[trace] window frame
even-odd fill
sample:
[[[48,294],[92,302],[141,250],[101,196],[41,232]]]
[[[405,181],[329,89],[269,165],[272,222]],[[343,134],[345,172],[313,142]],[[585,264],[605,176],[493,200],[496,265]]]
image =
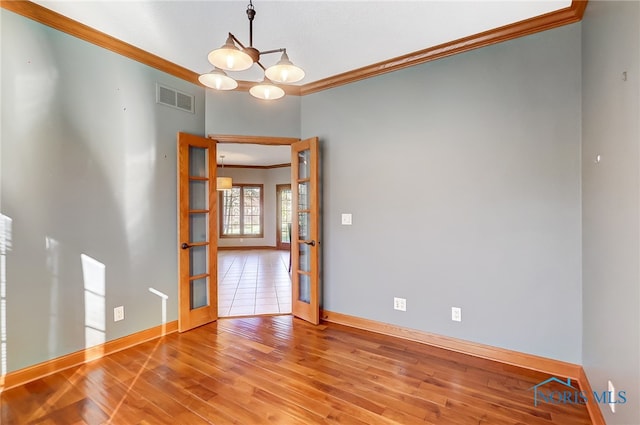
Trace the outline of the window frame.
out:
[[[224,234],[224,191],[220,191],[219,196],[219,238],[224,239],[253,238],[264,238],[264,184],[250,183],[232,183],[232,189],[239,188],[240,190],[240,234]],[[244,234],[244,221],[245,217],[244,212],[244,192],[245,188],[258,188],[260,191],[260,211],[259,220],[260,230],[258,234]]]

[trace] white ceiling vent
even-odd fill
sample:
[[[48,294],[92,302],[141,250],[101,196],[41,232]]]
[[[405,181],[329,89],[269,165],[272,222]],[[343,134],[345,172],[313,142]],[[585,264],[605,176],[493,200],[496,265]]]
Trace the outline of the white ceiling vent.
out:
[[[173,88],[156,83],[156,102],[168,106],[188,112],[193,113],[195,112],[194,108],[195,100],[194,96],[179,91]]]

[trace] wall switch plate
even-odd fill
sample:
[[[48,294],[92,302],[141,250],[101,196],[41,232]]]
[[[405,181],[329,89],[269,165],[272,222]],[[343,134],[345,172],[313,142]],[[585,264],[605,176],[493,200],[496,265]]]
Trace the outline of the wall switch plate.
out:
[[[407,299],[403,298],[394,297],[394,310],[405,311],[406,311],[406,300]]]
[[[457,307],[452,307],[451,311],[452,315],[452,321],[461,322],[461,308]]]
[[[352,225],[352,214],[348,213],[343,213],[341,216],[341,224],[344,225]]]
[[[114,322],[124,320],[124,306],[114,307]]]

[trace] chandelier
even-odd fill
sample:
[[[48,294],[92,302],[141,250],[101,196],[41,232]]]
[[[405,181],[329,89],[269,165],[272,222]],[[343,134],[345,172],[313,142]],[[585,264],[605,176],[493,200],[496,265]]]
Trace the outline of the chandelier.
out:
[[[249,22],[249,46],[244,46],[232,33],[228,33],[228,37],[224,45],[208,53],[208,60],[214,67],[210,72],[200,75],[198,79],[205,86],[218,90],[234,90],[238,85],[237,81],[227,75],[224,71],[242,71],[248,69],[255,63],[264,71],[263,81],[251,87],[249,91],[254,97],[266,100],[273,100],[283,97],[285,93],[283,89],[273,83],[281,83],[288,84],[297,82],[303,79],[305,74],[303,70],[295,65],[290,61],[285,48],[261,51],[253,47],[253,30],[252,25],[256,12],[251,0],[246,11]],[[265,68],[260,61],[261,55],[272,53],[283,53],[280,59],[275,65]]]

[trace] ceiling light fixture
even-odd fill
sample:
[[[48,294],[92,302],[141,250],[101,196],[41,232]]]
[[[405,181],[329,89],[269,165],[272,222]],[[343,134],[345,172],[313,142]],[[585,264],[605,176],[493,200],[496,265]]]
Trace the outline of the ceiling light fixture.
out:
[[[250,94],[258,98],[266,100],[273,100],[284,97],[285,91],[273,83],[282,83],[289,84],[297,82],[303,79],[305,74],[303,70],[292,63],[289,58],[285,48],[261,51],[253,47],[253,31],[252,24],[256,14],[252,1],[250,0],[246,13],[249,20],[249,46],[245,47],[232,33],[228,33],[228,37],[224,45],[212,51],[208,55],[209,62],[214,65],[214,69],[210,72],[199,76],[199,81],[206,86],[218,90],[231,90],[237,87],[238,83],[223,71],[242,71],[248,69],[255,63],[262,68],[265,73],[264,80],[250,88]],[[282,52],[281,58],[275,65],[265,68],[260,62],[260,55]]]
[[[216,190],[220,191],[232,189],[232,178],[230,177],[224,177],[220,176],[222,177],[217,177],[216,182]],[[225,156],[224,155],[220,155],[221,161],[221,174],[224,167],[224,160]]]
[[[208,87],[213,88],[217,90],[232,90],[236,88],[238,84],[235,80],[230,77],[223,71],[215,67],[208,73],[200,75],[198,79],[202,84]]]

